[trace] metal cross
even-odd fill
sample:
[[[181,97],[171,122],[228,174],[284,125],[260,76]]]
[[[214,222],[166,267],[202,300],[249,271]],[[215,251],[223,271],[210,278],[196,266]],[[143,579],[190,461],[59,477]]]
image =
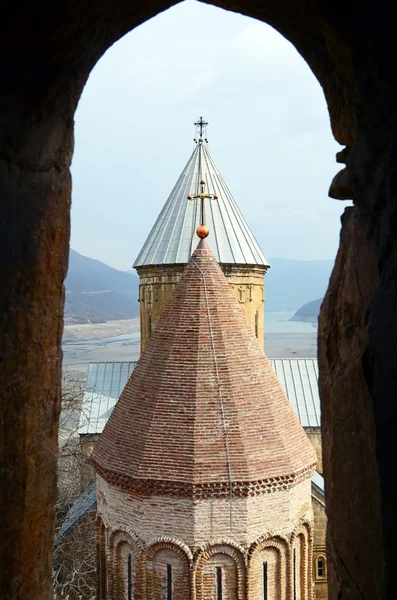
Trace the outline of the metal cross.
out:
[[[188,200],[200,200],[200,209],[201,207],[200,214],[200,225],[205,225],[205,207],[204,202],[206,198],[213,200],[217,200],[219,195],[213,194],[209,194],[205,192],[206,181],[202,180],[200,182],[200,193],[195,195],[187,195]]]
[[[199,138],[202,139],[203,137],[203,133],[206,132],[206,127],[208,124],[209,123],[205,121],[201,115],[199,119],[199,120],[194,123],[197,129],[199,134]]]

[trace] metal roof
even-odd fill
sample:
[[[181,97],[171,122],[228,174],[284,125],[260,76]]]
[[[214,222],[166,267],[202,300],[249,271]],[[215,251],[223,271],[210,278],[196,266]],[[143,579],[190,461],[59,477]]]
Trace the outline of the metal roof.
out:
[[[79,434],[92,434],[101,433],[110,415],[136,364],[136,362],[95,362],[89,363],[87,373],[86,382],[83,400],[83,406],[80,419],[79,430]]]
[[[206,224],[210,231],[208,243],[218,262],[225,264],[247,264],[269,266],[267,261],[207,149],[205,141],[200,139],[158,217],[133,266],[172,264],[187,263],[197,244],[196,229],[200,223],[200,212],[197,200],[187,200],[188,194],[197,194],[200,180],[205,179],[207,192],[218,196],[217,200],[205,200]]]
[[[61,527],[55,537],[55,545],[57,545],[62,537],[68,534],[71,529],[78,524],[79,521],[87,514],[96,508],[96,486],[95,482],[89,485],[82,493],[72,505]]]
[[[303,427],[312,427],[319,428],[321,424],[320,402],[318,388],[318,360],[313,358],[308,359],[298,358],[284,358],[282,359],[268,359],[286,393]]]
[[[101,433],[117,401],[137,362],[96,362],[89,363],[79,429],[79,434],[97,434]],[[320,428],[320,403],[318,391],[318,368],[317,359],[289,358],[282,359],[269,359],[271,365],[279,379],[303,427]]]
[[[313,473],[312,480],[312,488],[316,491],[323,496],[325,495],[325,485],[323,477],[316,471]]]

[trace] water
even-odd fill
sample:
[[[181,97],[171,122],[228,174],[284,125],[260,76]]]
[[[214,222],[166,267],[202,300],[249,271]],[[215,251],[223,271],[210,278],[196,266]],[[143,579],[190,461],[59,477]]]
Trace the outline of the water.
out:
[[[294,312],[279,312],[275,313],[267,312],[265,316],[265,350],[269,357],[304,356],[316,356],[316,340],[317,326],[313,327],[311,323],[289,321],[293,316]],[[63,349],[64,355],[63,364],[85,371],[87,363],[91,361],[129,361],[138,359],[140,352],[140,335],[139,330],[131,333],[126,333],[115,336],[81,340],[70,340],[63,343]]]
[[[295,321],[288,321],[294,316],[295,312],[265,312],[264,322],[265,338],[267,333],[275,334],[273,333],[315,333],[317,330],[317,324]]]

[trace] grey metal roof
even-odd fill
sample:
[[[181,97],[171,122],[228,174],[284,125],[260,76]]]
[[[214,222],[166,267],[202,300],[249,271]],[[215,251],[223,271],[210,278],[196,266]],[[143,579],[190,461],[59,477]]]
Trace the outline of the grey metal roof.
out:
[[[198,192],[200,179],[206,180],[206,192],[218,195],[218,200],[205,199],[206,224],[210,231],[208,244],[219,262],[229,264],[247,264],[269,266],[267,261],[208,151],[206,143],[200,139],[194,150],[154,225],[133,266],[187,263],[198,242],[195,232],[200,222],[200,213],[197,201],[188,201],[187,196]]]
[[[83,402],[83,406],[80,418],[79,429],[79,434],[92,434],[101,433],[137,362],[91,362],[88,367]]]
[[[318,360],[313,358],[308,359],[298,358],[284,358],[282,359],[269,359],[270,363],[287,395],[303,427],[312,427],[319,428],[321,425],[321,419],[320,402],[318,388]]]
[[[137,362],[96,362],[89,363],[79,429],[79,434],[97,434],[101,433],[127,381]],[[282,359],[269,359],[271,365],[279,379],[303,427],[320,427],[320,403],[318,391],[318,368],[317,359],[289,358]]]
[[[325,495],[325,486],[323,477],[316,471],[315,471],[312,477],[312,486],[315,490],[316,491],[323,496]]]
[[[96,495],[96,486],[95,482],[88,486],[72,505],[61,527],[56,534],[55,539],[55,545],[57,545],[62,537],[68,533],[84,516],[96,508],[96,504],[97,500]]]

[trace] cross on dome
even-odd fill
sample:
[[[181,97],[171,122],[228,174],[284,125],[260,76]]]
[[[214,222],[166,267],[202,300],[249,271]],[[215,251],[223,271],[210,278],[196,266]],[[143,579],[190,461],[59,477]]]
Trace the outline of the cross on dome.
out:
[[[202,239],[206,238],[209,234],[209,231],[205,224],[205,206],[204,202],[206,198],[213,200],[218,200],[218,195],[214,194],[210,194],[205,192],[206,183],[203,179],[200,182],[200,192],[195,195],[187,195],[188,200],[200,200],[200,212],[201,216],[200,220],[200,224],[196,231],[197,236]]]
[[[206,134],[206,130],[207,128],[208,122],[205,121],[201,115],[198,120],[194,124],[196,127],[196,129],[199,139],[198,141],[201,142],[203,141],[203,135]],[[193,140],[197,143],[197,139]],[[205,141],[207,142],[208,141],[205,137]]]

